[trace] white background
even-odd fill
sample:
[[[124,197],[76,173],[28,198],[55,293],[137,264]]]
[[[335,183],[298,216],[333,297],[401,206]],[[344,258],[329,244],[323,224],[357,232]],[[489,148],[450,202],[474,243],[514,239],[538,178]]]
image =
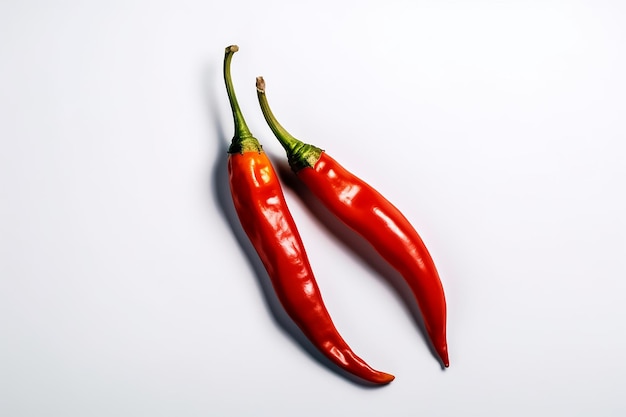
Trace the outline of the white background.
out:
[[[613,416],[624,415],[626,288],[626,125],[626,7],[621,1],[319,1],[306,3],[290,1],[47,1],[3,0],[0,11],[0,416]],[[235,219],[227,185],[226,148],[234,131],[221,74],[224,46],[239,44],[233,63],[234,84],[250,128],[283,173],[286,197],[305,243],[327,306],[339,329],[354,350],[376,368],[397,375],[393,384],[373,390],[348,381],[318,360],[291,332]],[[403,211],[422,235],[439,268],[448,299],[450,369],[443,371],[431,354],[392,273],[357,240],[318,210],[284,165],[284,153],[265,124],[257,104],[254,83],[257,74],[266,78],[268,99],[281,123],[295,136],[319,146],[378,189]]]

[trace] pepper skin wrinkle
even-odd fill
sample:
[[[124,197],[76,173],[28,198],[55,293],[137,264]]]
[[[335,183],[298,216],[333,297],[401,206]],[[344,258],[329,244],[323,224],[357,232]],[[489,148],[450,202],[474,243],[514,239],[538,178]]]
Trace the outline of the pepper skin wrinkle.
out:
[[[230,64],[233,54],[239,49],[235,46],[228,46],[225,51],[224,66],[224,77],[235,124],[235,134],[229,150],[228,165],[229,182],[234,205],[243,229],[257,252],[269,276],[278,299],[288,315],[317,349],[338,366],[353,375],[371,383],[381,385],[391,382],[395,376],[373,369],[355,354],[337,331],[323,301],[300,236],[286,203],[280,183],[270,161],[255,138],[250,133],[237,103],[230,73]]]
[[[287,153],[290,165],[298,177],[321,202],[339,219],[369,242],[380,255],[401,274],[411,289],[421,311],[427,333],[444,367],[449,367],[449,360],[446,336],[446,305],[443,287],[433,260],[422,240],[414,228],[402,213],[377,191],[365,182],[347,170],[325,152],[315,146],[304,143],[290,135],[277,121],[268,104],[265,92],[265,82],[262,77],[257,77],[257,96],[266,121]]]

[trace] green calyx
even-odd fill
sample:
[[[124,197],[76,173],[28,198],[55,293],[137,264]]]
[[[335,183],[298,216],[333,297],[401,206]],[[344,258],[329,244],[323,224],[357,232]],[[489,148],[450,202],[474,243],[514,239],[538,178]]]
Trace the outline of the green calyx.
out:
[[[262,147],[256,138],[253,137],[244,119],[235,94],[230,71],[230,66],[233,55],[239,49],[237,45],[232,45],[225,48],[224,66],[223,68],[225,84],[233,116],[235,128],[235,133],[228,151],[229,154],[252,152],[262,153]]]
[[[304,143],[296,139],[298,144],[292,148],[285,148],[287,152],[288,162],[293,171],[297,172],[303,168],[309,167],[313,168],[319,159],[323,151],[323,150],[313,145]]]
[[[286,131],[275,118],[268,104],[265,92],[265,83],[263,77],[257,77],[256,82],[258,100],[262,111],[267,123],[285,150],[287,154],[289,165],[295,173],[304,168],[309,167],[313,168],[319,159],[323,151],[322,149],[298,140]]]

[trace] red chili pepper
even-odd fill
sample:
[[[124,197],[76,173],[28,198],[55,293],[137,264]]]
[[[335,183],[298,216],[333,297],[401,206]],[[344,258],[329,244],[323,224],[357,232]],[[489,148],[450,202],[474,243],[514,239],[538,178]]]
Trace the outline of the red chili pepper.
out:
[[[286,150],[290,165],[295,173],[320,201],[343,222],[367,240],[387,262],[401,274],[410,287],[422,313],[426,330],[437,353],[445,367],[449,366],[446,336],[446,305],[443,287],[433,261],[424,243],[414,228],[400,211],[372,187],[348,171],[322,150],[310,144],[306,144],[290,135],[278,122],[269,107],[265,93],[265,83],[262,77],[257,77],[257,94],[264,117],[277,138]]]
[[[240,110],[235,94],[230,74],[230,62],[238,47],[233,45],[226,48],[224,63],[224,77],[235,124],[235,134],[229,149],[228,167],[230,187],[234,205],[243,228],[252,243],[267,271],[280,302],[290,317],[319,351],[344,370],[367,381],[377,384],[386,384],[395,379],[393,375],[374,370],[353,352],[337,331],[324,304],[300,236],[286,203],[279,181],[270,161],[259,143],[250,132]]]

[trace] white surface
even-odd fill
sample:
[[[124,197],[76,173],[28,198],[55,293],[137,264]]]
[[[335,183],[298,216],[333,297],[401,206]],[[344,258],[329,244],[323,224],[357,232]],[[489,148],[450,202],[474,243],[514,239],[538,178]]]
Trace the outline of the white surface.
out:
[[[0,416],[483,416],[624,415],[626,287],[625,114],[626,110],[625,5],[618,1],[396,1],[378,2],[316,1],[305,5],[284,1],[126,1],[2,1],[0,11]],[[233,81],[249,125],[278,166],[285,155],[266,126],[256,102],[254,76],[264,75],[271,105],[284,126],[296,136],[321,147],[380,190],[411,219],[429,247],[441,273],[448,299],[451,368],[442,372],[392,285],[325,227],[305,207],[294,188],[284,187],[329,309],[339,329],[357,353],[378,368],[398,377],[387,387],[372,390],[351,383],[319,363],[276,323],[255,267],[237,238],[240,229],[231,227],[232,207],[226,192],[225,148],[233,133],[221,72],[224,46],[234,43],[241,46],[233,61]]]

